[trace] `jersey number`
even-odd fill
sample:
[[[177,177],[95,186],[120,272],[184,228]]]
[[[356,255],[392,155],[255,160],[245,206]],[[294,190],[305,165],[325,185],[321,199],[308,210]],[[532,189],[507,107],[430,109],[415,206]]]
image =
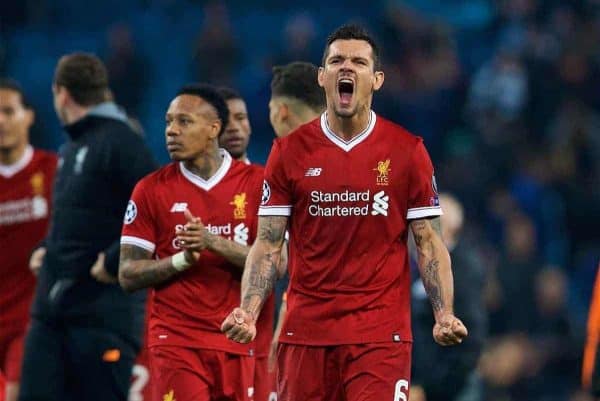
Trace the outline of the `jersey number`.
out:
[[[395,386],[394,401],[407,401],[408,398],[406,393],[409,387],[409,382],[406,380],[402,379],[397,381]]]
[[[135,364],[132,371],[133,381],[129,389],[129,394],[128,401],[144,401],[144,389],[149,380],[149,374],[148,369],[146,366]]]

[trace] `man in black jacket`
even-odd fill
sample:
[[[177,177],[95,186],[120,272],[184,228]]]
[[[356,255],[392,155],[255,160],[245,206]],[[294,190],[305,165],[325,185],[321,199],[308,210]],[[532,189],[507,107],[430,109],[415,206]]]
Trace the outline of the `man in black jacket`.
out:
[[[26,339],[20,401],[76,401],[126,401],[134,359],[140,344],[144,313],[145,293],[129,295],[122,291],[117,282],[120,229],[129,196],[136,182],[156,167],[143,140],[129,125],[126,115],[113,103],[105,67],[99,59],[89,54],[75,53],[60,58],[55,73],[53,87],[55,110],[69,137],[60,150],[60,160],[54,188],[54,209],[49,232],[43,246],[32,255],[31,266],[41,265],[33,308],[31,328]]]

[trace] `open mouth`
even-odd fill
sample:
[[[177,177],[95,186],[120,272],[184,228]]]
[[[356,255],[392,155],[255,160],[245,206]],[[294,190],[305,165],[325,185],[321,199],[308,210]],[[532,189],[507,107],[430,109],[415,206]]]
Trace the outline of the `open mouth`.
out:
[[[340,101],[341,105],[350,105],[352,98],[354,90],[354,83],[351,79],[343,78],[338,81],[338,92],[340,97]]]

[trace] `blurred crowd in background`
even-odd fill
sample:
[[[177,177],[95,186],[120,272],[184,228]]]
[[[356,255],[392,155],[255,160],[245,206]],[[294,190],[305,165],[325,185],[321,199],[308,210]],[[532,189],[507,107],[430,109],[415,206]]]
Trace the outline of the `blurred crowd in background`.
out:
[[[55,61],[66,52],[81,50],[98,54],[106,62],[117,102],[139,121],[158,160],[168,161],[164,146],[164,112],[177,88],[188,81],[203,81],[236,87],[246,99],[253,129],[249,155],[252,161],[264,163],[274,136],[268,121],[269,84],[272,66],[302,59],[319,65],[326,33],[349,20],[366,25],[381,43],[386,79],[382,91],[375,95],[375,111],[423,137],[436,167],[437,183],[443,191],[452,193],[464,204],[466,221],[462,240],[486,272],[482,303],[485,307],[489,335],[477,367],[490,401],[585,399],[578,392],[586,315],[600,253],[600,6],[599,0],[472,0],[346,1],[338,5],[307,0],[298,5],[272,0],[215,2],[172,0],[142,0],[87,2],[76,0],[27,0],[0,3],[0,75],[14,78],[21,82],[37,113],[32,144],[55,150],[65,139],[52,109],[51,84]]]

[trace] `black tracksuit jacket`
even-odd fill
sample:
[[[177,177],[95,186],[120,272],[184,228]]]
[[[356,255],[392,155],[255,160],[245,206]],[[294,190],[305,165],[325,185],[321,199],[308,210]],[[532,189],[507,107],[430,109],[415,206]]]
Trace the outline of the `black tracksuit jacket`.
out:
[[[127,294],[116,284],[101,284],[90,275],[90,270],[101,251],[106,253],[105,267],[108,271],[116,276],[118,271],[120,233],[127,202],[137,181],[157,167],[142,137],[129,126],[124,114],[111,103],[104,103],[80,120],[65,127],[70,140],[59,151],[60,157],[53,193],[54,205],[49,232],[44,242],[47,251],[40,273],[32,310],[32,317],[59,324],[70,324],[107,329],[132,340],[137,346],[142,331],[144,314],[145,292]]]

